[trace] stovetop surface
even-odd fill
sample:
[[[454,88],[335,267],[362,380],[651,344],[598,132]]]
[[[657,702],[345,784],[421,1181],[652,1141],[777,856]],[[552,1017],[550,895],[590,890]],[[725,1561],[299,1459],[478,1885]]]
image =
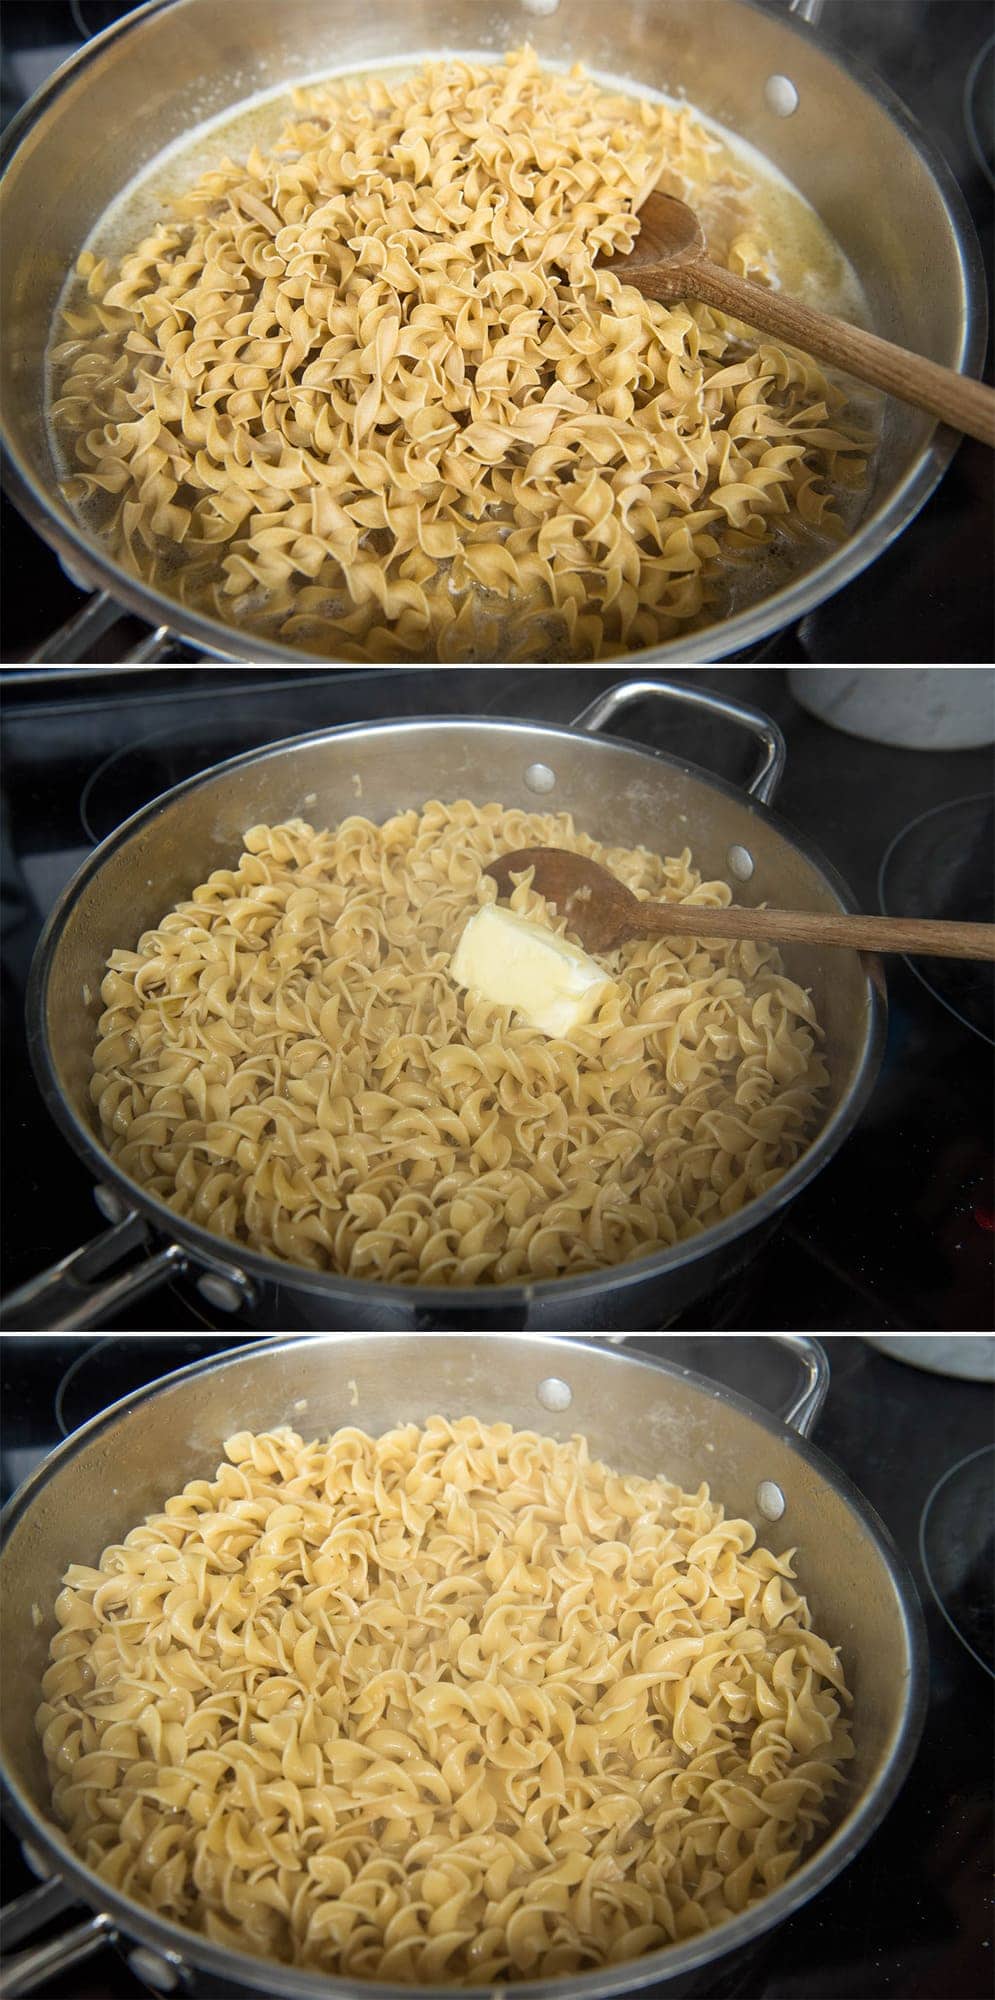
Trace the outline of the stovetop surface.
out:
[[[57,1131],[44,1108],[28,1060],[23,1004],[30,960],[45,917],[89,849],[139,806],[193,773],[260,744],[340,723],[463,710],[565,725],[619,675],[600,668],[566,672],[495,668],[458,677],[441,670],[294,673],[194,669],[6,683],[5,695],[2,922],[6,1077],[3,1290],[9,1292],[98,1232],[92,1177]],[[777,1232],[732,1287],[694,1307],[680,1326],[695,1329],[875,1331],[984,1330],[992,1324],[992,1047],[947,1011],[899,958],[888,960],[889,1034],[881,1075],[857,1127],[827,1168],[793,1203]],[[798,706],[781,669],[686,669],[673,678],[725,692],[768,711],[787,734],[789,762],[776,808],[788,825],[813,841],[851,886],[861,910],[876,910],[878,865],[897,831],[930,807],[992,790],[992,759],[988,750],[941,753],[891,749],[842,735]],[[752,753],[735,729],[647,702],[626,717],[625,734],[745,784]],[[192,1290],[162,1290],[109,1324],[144,1331],[195,1330],[218,1323]]]
[[[940,486],[914,521],[862,577],[764,644],[757,656],[789,663],[988,661],[995,621],[991,553],[995,532],[995,500],[989,451],[975,440],[964,439]],[[817,31],[842,56],[868,64],[899,95],[944,157],[961,188],[979,236],[991,290],[992,274],[991,124],[987,108],[991,70],[989,0],[824,0]],[[27,661],[87,602],[47,546],[4,497],[0,501],[0,529],[6,584],[0,629],[0,656],[6,661]],[[55,66],[81,47],[85,36],[123,17],[139,0],[3,0],[3,117],[6,122]],[[149,634],[139,621],[122,616],[121,624],[82,655],[51,652],[47,658],[122,659]],[[180,643],[166,657],[189,660],[199,656]],[[776,11],[786,0],[763,0]]]
[[[821,1451],[854,1482],[884,1522],[913,1574],[925,1611],[931,1659],[929,1708],[918,1756],[896,1804],[855,1862],[821,1895],[749,1951],[725,1956],[693,1990],[700,2000],[969,2000],[984,2000],[991,1987],[991,1862],[992,1680],[957,1640],[931,1597],[918,1556],[919,1521],[934,1488],[961,1460],[992,1441],[992,1393],[988,1387],[929,1374],[887,1358],[856,1337],[829,1340],[832,1385],[814,1437]],[[3,1428],[0,1461],[4,1500],[67,1431],[142,1385],[235,1343],[202,1337],[116,1340],[24,1335],[0,1341]],[[791,1375],[783,1350],[766,1340],[640,1336],[626,1343],[644,1354],[707,1374],[770,1410],[783,1406]],[[90,1963],[49,1983],[44,2000],[130,2000],[146,1990],[109,1946]],[[12,1831],[4,1828],[2,1853],[6,1896],[22,1894],[33,1882]],[[672,1988],[649,1988],[646,2000],[665,2000]]]

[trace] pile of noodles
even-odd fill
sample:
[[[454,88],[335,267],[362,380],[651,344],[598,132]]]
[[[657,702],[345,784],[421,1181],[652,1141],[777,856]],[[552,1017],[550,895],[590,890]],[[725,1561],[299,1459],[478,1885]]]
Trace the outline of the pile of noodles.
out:
[[[580,73],[549,75],[527,48],[492,66],[434,61],[403,81],[371,78],[296,93],[300,116],[272,151],[218,164],[116,268],[86,251],[53,353],[55,433],[72,471],[63,490],[119,557],[146,582],[261,635],[347,659],[589,658],[653,645],[724,614],[752,565],[757,595],[772,587],[771,549],[844,532],[837,496],[862,480],[870,440],[816,365],[701,305],[656,306],[594,263],[633,246],[635,205],[655,181],[696,199],[709,223],[711,253],[732,268],[769,279],[773,263],[747,203],[748,181],[690,112],[606,92]]]
[[[842,1710],[849,1698],[836,1650],[815,1632],[790,1559],[756,1545],[753,1528],[698,1491],[610,1471],[577,1436],[567,1444],[499,1424],[435,1417],[374,1440],[353,1427],[307,1445],[291,1429],[232,1437],[215,1480],[197,1479],[99,1560],[67,1570],[38,1720],[57,1813],[82,1859],[116,1889],[220,1944],[347,1978],[472,1985],[581,1973],[696,1936],[749,1907],[784,1882],[819,1828],[852,1746]]]
[[[377,825],[357,815],[322,833],[299,821],[249,829],[237,868],[219,870],[132,949],[114,950],[108,962],[91,1091],[107,1146],[123,1171],[186,1217],[235,1243],[354,1278],[423,1285],[497,1284],[579,1274],[663,1249],[735,1213],[778,1181],[813,1133],[826,1076],[811,997],[785,974],[774,946],[678,937],[633,940],[599,959],[616,984],[592,1021],[554,1039],[454,983],[450,959],[469,916],[496,893],[483,868],[501,852],[543,844],[591,855],[642,896],[715,906],[732,900],[726,883],[701,881],[688,851],[666,861],[642,849],[610,848],[575,830],[571,817],[434,801]],[[511,895],[511,908],[562,933],[565,925],[531,887],[531,872]]]

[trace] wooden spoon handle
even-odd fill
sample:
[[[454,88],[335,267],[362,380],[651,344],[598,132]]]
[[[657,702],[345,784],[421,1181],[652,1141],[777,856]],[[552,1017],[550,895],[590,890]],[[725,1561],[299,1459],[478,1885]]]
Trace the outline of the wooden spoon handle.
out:
[[[627,934],[634,937],[651,934],[754,939],[779,943],[808,943],[887,953],[917,954],[995,961],[995,925],[927,920],[772,910],[735,905],[724,908],[703,905],[643,903],[628,925]]]
[[[986,385],[774,291],[757,286],[700,256],[681,265],[649,266],[626,271],[626,280],[648,295],[668,302],[679,296],[689,296],[716,307],[799,348],[818,359],[838,367],[904,401],[920,407],[985,444],[995,447],[995,392]],[[682,279],[681,291],[675,289],[679,271]]]

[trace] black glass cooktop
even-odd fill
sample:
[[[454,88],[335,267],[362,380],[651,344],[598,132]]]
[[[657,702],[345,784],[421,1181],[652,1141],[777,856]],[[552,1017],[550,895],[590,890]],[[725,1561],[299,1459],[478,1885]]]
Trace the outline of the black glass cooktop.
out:
[[[921,1372],[882,1355],[858,1338],[830,1339],[831,1385],[814,1441],[850,1478],[880,1515],[913,1573],[925,1610],[931,1658],[929,1706],[920,1750],[896,1805],[855,1862],[822,1895],[749,1951],[728,1956],[682,1992],[702,2000],[984,2000],[991,1983],[990,1916],[992,1713],[990,1677],[957,1637],[931,1595],[920,1561],[918,1523],[943,1475],[992,1442],[991,1388]],[[140,1386],[232,1343],[203,1336],[153,1340],[22,1336],[0,1341],[3,1424],[0,1464],[4,1500],[69,1430]],[[784,1352],[766,1339],[639,1337],[627,1343],[644,1353],[706,1373],[771,1410],[784,1406],[792,1374]],[[134,2000],[147,1990],[115,1949],[106,1946],[94,1959],[46,1985],[45,2000]],[[34,1885],[15,1836],[4,1828],[2,1850],[5,1894],[10,1899]],[[666,2000],[674,1988],[650,1988],[648,2000]]]
[[[146,801],[200,769],[257,745],[328,725],[457,710],[565,724],[620,675],[617,670],[476,669],[469,676],[429,670],[359,672],[166,669],[48,681],[9,679],[5,687],[2,907],[6,1096],[2,1289],[7,1293],[98,1232],[92,1178],[59,1134],[42,1105],[26,1053],[24,998],[30,958],[44,918],[90,847]],[[889,960],[890,1035],[879,1081],[857,1127],[828,1167],[791,1207],[780,1227],[734,1283],[694,1308],[682,1327],[900,1332],[954,1329],[987,1331],[992,1322],[992,1053],[991,1044],[944,1007],[899,958]],[[886,748],[840,734],[799,708],[780,669],[684,669],[677,680],[728,693],[768,711],[786,732],[789,762],[776,808],[793,829],[812,840],[851,885],[861,909],[875,910],[880,862],[898,830],[933,807],[992,790],[990,751],[934,753]],[[625,734],[745,784],[753,752],[730,726],[646,702],[626,715]],[[189,1331],[229,1325],[188,1286],[156,1293],[111,1324],[138,1330]]]
[[[990,452],[969,438],[963,442],[939,487],[913,523],[863,576],[763,646],[763,657],[790,663],[984,661],[990,659],[993,623],[993,488]],[[867,64],[898,94],[945,159],[964,195],[982,246],[990,288],[992,277],[991,7],[988,0],[806,0],[799,10],[842,58]],[[80,641],[54,637],[88,602],[44,543],[4,496],[0,501],[0,530],[6,582],[0,637],[0,656],[6,661],[128,659],[133,648],[149,643],[149,629],[128,616],[96,635],[91,649],[69,650]],[[4,0],[2,29],[2,116],[5,123],[58,65],[80,48],[86,38],[131,12],[140,0]],[[191,660],[194,652],[179,643],[153,657]],[[514,33],[527,33],[528,16],[513,6]],[[789,0],[759,0],[776,12]]]

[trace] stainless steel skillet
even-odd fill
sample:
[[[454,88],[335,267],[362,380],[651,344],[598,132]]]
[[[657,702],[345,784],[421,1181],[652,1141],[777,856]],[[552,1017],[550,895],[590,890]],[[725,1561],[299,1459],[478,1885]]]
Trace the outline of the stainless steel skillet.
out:
[[[0,213],[5,249],[0,279],[0,319],[6,332],[0,370],[5,480],[16,503],[80,581],[103,594],[89,614],[96,628],[113,599],[157,627],[168,626],[219,658],[300,661],[300,652],[198,614],[138,582],[83,528],[64,499],[46,422],[46,350],[58,293],[85,240],[143,169],[190,130],[253,97],[334,69],[358,70],[450,49],[493,57],[529,38],[549,63],[583,62],[594,70],[684,98],[764,154],[812,204],[845,252],[866,294],[874,330],[942,364],[976,374],[985,352],[986,290],[981,254],[967,208],[944,161],[886,85],[855,61],[846,62],[801,16],[815,12],[810,0],[795,13],[736,0],[554,0],[383,0],[364,8],[339,0],[238,0],[236,31],[233,0],[149,0],[149,4],[91,43],[50,79],[12,126],[4,142]],[[880,555],[925,502],[957,446],[957,437],[922,414],[892,404],[865,513],[852,537],[797,580],[731,619],[642,655],[643,662],[728,658],[822,602]]]
[[[461,717],[346,728],[278,744],[218,766],[150,803],[98,848],[62,895],[39,944],[28,993],[30,1051],[47,1108],[93,1171],[116,1229],[6,1303],[12,1328],[80,1329],[134,1303],[153,1285],[188,1272],[213,1309],[236,1315],[257,1330],[525,1326],[535,1330],[592,1331],[667,1325],[689,1302],[727,1277],[757,1248],[783,1208],[844,1143],[872,1087],[884,1043],[883,981],[878,960],[809,946],[789,956],[791,974],[814,992],[831,1082],[824,1123],[806,1152],[774,1187],[743,1210],[669,1250],[581,1277],[498,1287],[434,1288],[391,1285],[316,1272],[222,1241],[151,1196],[117,1168],[95,1128],[89,1082],[105,961],[114,945],[129,944],[217,866],[231,866],[247,826],[297,815],[331,826],[357,807],[376,820],[434,797],[574,812],[578,826],[618,843],[689,846],[703,872],[734,881],[740,901],[837,912],[850,906],[849,893],[823,858],[768,810],[786,754],[778,731],[760,712],[684,684],[654,681],[622,683],[605,694],[567,730]],[[745,792],[677,759],[599,733],[644,700],[675,700],[748,730],[762,745],[756,774]],[[126,1256],[127,1270],[103,1279]]]
[[[635,1961],[571,1979],[515,1983],[522,2000],[595,2000],[666,1982],[676,1996],[706,1991],[724,1955],[750,1945],[813,1896],[853,1859],[891,1805],[915,1753],[925,1711],[927,1664],[922,1616],[912,1581],[886,1530],[848,1479],[805,1440],[829,1385],[825,1351],[811,1339],[791,1338],[803,1384],[782,1417],[773,1417],[714,1381],[601,1344],[505,1335],[422,1339],[346,1334],[256,1343],[170,1376],[100,1414],[46,1460],[9,1506],[2,1560],[4,1705],[0,1733],[3,1776],[11,1818],[58,1883],[46,1892],[49,1909],[80,1900],[90,1908],[71,1949],[89,1950],[112,1933],[153,1955],[160,1990],[216,1995],[279,1991],[293,2000],[356,2000],[357,1982],[325,1979],[224,1950],[110,1890],[73,1855],[47,1813],[47,1780],[32,1721],[53,1626],[51,1608],[68,1562],[91,1559],[191,1478],[213,1475],[226,1435],[287,1422],[312,1437],[348,1421],[375,1434],[402,1421],[466,1414],[562,1436],[584,1433],[594,1452],[626,1471],[667,1476],[696,1487],[704,1477],[730,1513],[748,1518],[775,1553],[797,1546],[799,1577],[819,1629],[840,1646],[851,1691],[856,1755],[836,1818],[819,1846],[780,1890],[715,1932]],[[370,2000],[409,2000],[414,1989],[369,1982]],[[10,1996],[36,1990],[27,1982],[0,1989]]]

